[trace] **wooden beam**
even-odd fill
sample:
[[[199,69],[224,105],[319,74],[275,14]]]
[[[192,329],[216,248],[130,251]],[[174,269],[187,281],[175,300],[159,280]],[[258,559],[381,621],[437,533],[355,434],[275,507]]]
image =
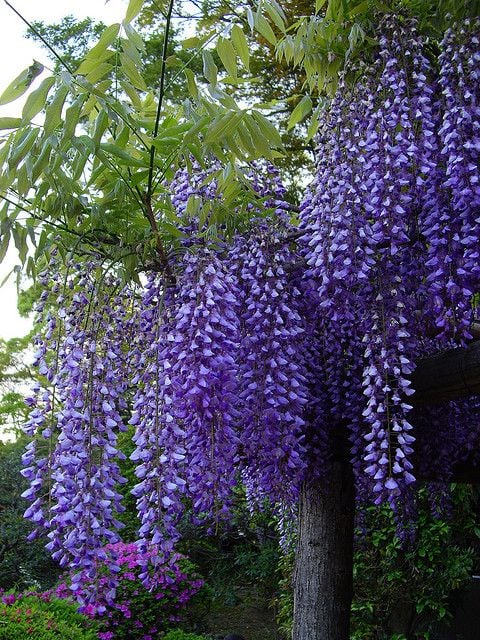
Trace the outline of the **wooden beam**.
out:
[[[416,407],[428,404],[434,404],[480,394],[480,342],[475,342],[464,348],[455,348],[427,358],[420,360],[412,376],[412,386],[416,393],[408,400]]]

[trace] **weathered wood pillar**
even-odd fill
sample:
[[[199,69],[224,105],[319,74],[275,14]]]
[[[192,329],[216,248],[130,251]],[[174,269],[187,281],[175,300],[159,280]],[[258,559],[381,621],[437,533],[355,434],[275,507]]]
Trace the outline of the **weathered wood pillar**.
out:
[[[327,478],[312,482],[306,482],[302,488],[299,507],[298,536],[294,582],[294,617],[293,640],[349,640],[353,574],[353,535],[355,508],[353,475],[349,462],[334,462]]]

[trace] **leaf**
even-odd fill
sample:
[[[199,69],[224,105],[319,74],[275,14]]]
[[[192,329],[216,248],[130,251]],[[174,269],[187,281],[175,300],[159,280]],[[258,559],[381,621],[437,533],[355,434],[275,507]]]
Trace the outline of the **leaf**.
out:
[[[107,129],[108,125],[108,113],[103,108],[98,115],[95,121],[95,127],[93,133],[93,141],[96,148],[100,144],[103,135]]]
[[[288,124],[288,131],[304,119],[310,112],[312,108],[312,102],[311,97],[307,95],[302,98],[293,111],[289,119]]]
[[[76,74],[78,74],[87,76],[96,70],[99,64],[104,63],[114,55],[114,51],[107,49],[117,38],[119,33],[120,25],[121,24],[115,23],[104,29],[98,41],[92,49],[87,54],[76,71]],[[94,80],[89,81],[94,82]]]
[[[26,100],[22,112],[22,117],[25,122],[30,122],[45,106],[48,94],[50,90],[55,82],[55,78],[53,76],[44,79],[38,88],[29,95]]]
[[[118,36],[120,28],[120,23],[114,23],[105,28],[102,32],[98,41],[88,53],[86,58],[91,59],[97,58],[106,51],[110,45],[114,43]],[[82,73],[79,69],[76,73]]]
[[[246,126],[251,135],[253,141],[256,154],[259,157],[271,157],[271,146],[268,139],[263,135],[260,128],[253,118],[253,117],[247,114],[244,120]]]
[[[185,49],[197,48],[201,43],[201,39],[198,37],[194,36],[186,39],[182,41],[182,48]]]
[[[68,86],[62,85],[59,89],[50,103],[46,108],[44,124],[44,135],[47,136],[51,134],[62,122],[62,112],[65,101],[69,91]]]
[[[276,26],[281,32],[285,33],[286,29],[285,22],[285,15],[283,11],[279,5],[273,0],[269,0],[269,1],[265,3],[265,7],[268,14]]]
[[[50,156],[52,149],[51,144],[47,141],[44,145],[40,154],[33,167],[32,172],[32,182],[35,183],[41,174],[43,170],[48,164]]]
[[[217,78],[218,68],[215,63],[212,55],[210,51],[206,50],[202,51],[203,65],[203,73],[208,82],[214,86],[215,86],[217,82]]]
[[[139,94],[135,88],[131,84],[125,80],[121,80],[120,83],[121,86],[130,99],[132,105],[137,111],[141,111],[142,107],[142,101]]]
[[[219,38],[216,48],[218,54],[228,74],[234,78],[238,77],[237,76],[237,68],[236,53],[233,45],[231,41],[224,38]]]
[[[124,21],[127,23],[131,22],[140,12],[142,8],[144,0],[130,0],[125,17]]]
[[[134,157],[129,154],[123,149],[111,143],[100,143],[100,149],[105,152],[115,156],[119,161],[123,161],[122,163],[130,166],[143,167],[147,166],[146,162]],[[103,158],[99,152],[98,157]]]
[[[13,227],[12,232],[13,237],[15,245],[18,251],[21,262],[24,264],[25,262],[28,250],[27,243],[27,231],[24,227],[17,224]]]
[[[239,25],[233,25],[231,35],[233,45],[237,53],[245,68],[249,70],[250,53],[247,39],[243,31]]]
[[[105,76],[105,75],[110,73],[113,69],[113,65],[109,63],[97,63],[93,69],[86,75],[86,79],[90,84],[95,84]]]
[[[277,39],[269,23],[262,13],[258,12],[255,15],[255,26],[258,32],[269,42],[273,45],[276,45]]]
[[[122,70],[133,85],[134,87],[144,91],[147,91],[148,88],[145,81],[141,75],[133,62],[130,57],[123,53],[120,54],[121,68]]]
[[[11,153],[8,160],[8,164],[11,169],[17,167],[31,149],[37,138],[39,133],[39,129],[27,129],[26,134],[20,138],[21,142],[19,143],[15,142]]]
[[[315,13],[317,13],[322,9],[326,2],[326,0],[316,0],[315,5]]]
[[[22,125],[22,119],[20,118],[8,117],[0,117],[0,130],[10,129],[14,129],[17,128]]]
[[[83,104],[86,98],[86,94],[85,94],[78,97],[66,111],[65,120],[61,144],[62,150],[66,148],[71,142],[71,140],[75,133],[76,128],[80,121],[80,115]]]
[[[197,99],[199,94],[197,85],[195,79],[195,75],[190,69],[186,68],[184,71],[186,77],[188,90],[193,99]]]
[[[209,144],[217,142],[221,142],[223,137],[232,133],[241,121],[244,115],[243,111],[234,112],[236,111],[230,111],[223,115],[219,118],[214,120],[212,124],[208,129],[205,135],[205,142]]]
[[[283,145],[282,139],[279,133],[277,128],[264,116],[259,112],[253,109],[252,115],[256,121],[260,129],[265,137],[270,141],[273,146],[278,147],[282,147]]]
[[[25,92],[37,76],[41,74],[44,69],[43,65],[36,61],[32,65],[20,73],[5,90],[0,97],[0,106],[11,102],[15,100],[25,93]]]
[[[11,229],[10,221],[7,218],[0,226],[0,264],[3,260],[7,252],[9,244]]]

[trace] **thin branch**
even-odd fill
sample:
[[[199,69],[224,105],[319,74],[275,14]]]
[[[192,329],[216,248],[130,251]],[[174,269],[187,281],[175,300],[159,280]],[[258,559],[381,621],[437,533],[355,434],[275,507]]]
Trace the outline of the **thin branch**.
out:
[[[164,38],[162,54],[159,95],[153,138],[155,140],[158,135],[160,120],[163,105],[165,90],[166,62],[168,50],[168,44],[171,20],[173,10],[174,0],[170,0],[168,11],[166,19]],[[154,168],[154,162],[156,149],[153,143],[150,148],[150,161],[146,199],[151,200]]]
[[[165,252],[157,222],[153,210],[150,196],[146,192],[144,197],[145,213],[156,240],[156,245],[160,260],[160,265],[167,275],[170,281],[174,283],[175,278],[171,270],[166,253]]]
[[[19,11],[7,0],[4,0],[4,2],[27,26],[41,41],[48,49],[65,69],[70,73],[73,74],[73,70],[69,66],[56,51],[48,42]]]

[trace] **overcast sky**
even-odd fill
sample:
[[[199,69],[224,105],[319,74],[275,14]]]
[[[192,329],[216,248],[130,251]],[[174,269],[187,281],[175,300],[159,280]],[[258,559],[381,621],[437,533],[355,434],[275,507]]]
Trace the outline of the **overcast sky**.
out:
[[[42,49],[31,41],[24,38],[26,27],[22,22],[5,3],[4,0],[0,0],[0,93],[24,69],[30,65],[34,59],[50,66],[48,58]],[[79,18],[89,17],[100,20],[108,24],[121,21],[126,10],[127,0],[56,0],[11,0],[10,3],[29,21],[41,20],[45,22],[58,22],[62,17],[71,14]],[[13,278],[0,289],[0,337],[9,338],[23,335],[29,331],[32,322],[19,317],[16,308],[16,288]],[[0,283],[17,262],[15,251],[10,251],[6,259],[0,266]],[[1,116],[19,116],[19,107],[14,103],[0,108]]]

